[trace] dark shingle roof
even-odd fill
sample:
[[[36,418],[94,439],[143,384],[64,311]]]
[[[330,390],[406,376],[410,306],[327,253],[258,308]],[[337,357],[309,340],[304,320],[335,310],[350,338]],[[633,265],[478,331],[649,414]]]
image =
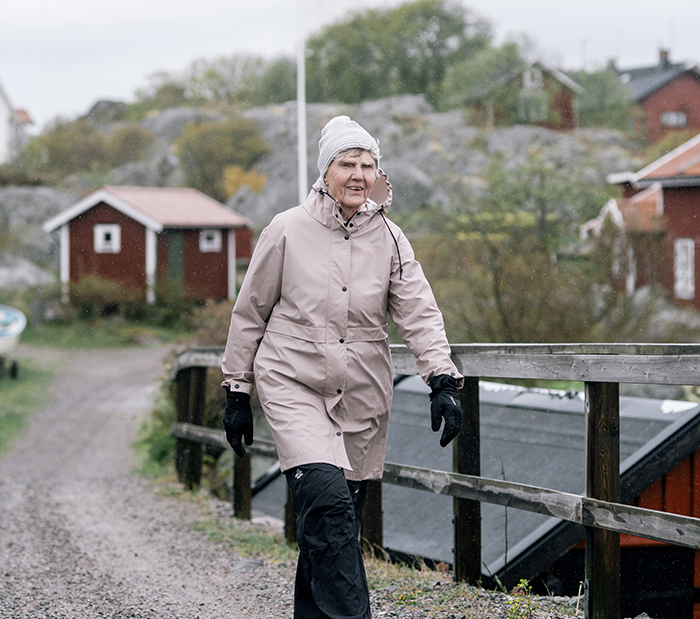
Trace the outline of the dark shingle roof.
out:
[[[677,77],[687,71],[694,71],[697,75],[697,70],[684,63],[660,63],[653,66],[617,71],[621,82],[629,87],[632,92],[634,99],[639,102],[658,90]]]

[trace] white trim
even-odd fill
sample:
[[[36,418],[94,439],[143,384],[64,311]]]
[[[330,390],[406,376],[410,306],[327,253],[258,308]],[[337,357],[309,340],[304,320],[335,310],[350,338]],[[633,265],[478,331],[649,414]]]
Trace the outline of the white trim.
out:
[[[227,249],[228,273],[228,299],[232,301],[236,300],[236,281],[237,277],[236,266],[236,248],[235,229],[230,229],[228,232]]]
[[[668,153],[645,167],[634,175],[634,182],[636,182],[648,175],[656,169],[664,165],[686,151],[700,143],[700,133],[698,135]]]
[[[62,226],[101,202],[105,203],[145,226],[157,232],[161,232],[164,226],[115,196],[105,189],[100,189],[54,216],[45,222],[42,227],[45,232],[49,233]]]
[[[112,223],[110,224],[95,224],[93,230],[93,248],[95,253],[100,254],[117,254],[121,252],[121,225]]]
[[[156,300],[155,286],[156,282],[157,258],[157,235],[155,231],[147,227],[145,231],[146,237],[146,249],[145,264],[146,284],[147,288],[146,293],[146,300],[149,305],[153,305]]]
[[[68,224],[63,224],[59,231],[59,236],[60,246],[59,250],[60,254],[59,260],[60,276],[62,295],[61,299],[64,304],[69,302],[70,263],[70,237]]]
[[[695,243],[693,238],[676,238],[674,241],[674,296],[679,299],[692,300],[695,298]]]
[[[210,228],[206,228],[199,231],[199,249],[201,253],[216,253],[221,252],[222,246],[222,234],[220,229]]]
[[[668,153],[635,173],[630,171],[625,172],[613,173],[606,176],[606,181],[611,184],[621,184],[626,182],[632,184],[636,183],[655,170],[661,167],[686,151],[700,143],[700,133],[698,135]]]

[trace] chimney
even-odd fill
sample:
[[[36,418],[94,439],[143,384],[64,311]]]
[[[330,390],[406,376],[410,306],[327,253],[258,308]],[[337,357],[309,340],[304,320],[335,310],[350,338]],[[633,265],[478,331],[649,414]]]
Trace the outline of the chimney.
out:
[[[669,63],[669,50],[667,49],[660,49],[659,52],[659,62],[661,66],[667,66]]]
[[[617,71],[616,63],[616,59],[614,58],[609,58],[607,64],[607,70],[616,71]]]

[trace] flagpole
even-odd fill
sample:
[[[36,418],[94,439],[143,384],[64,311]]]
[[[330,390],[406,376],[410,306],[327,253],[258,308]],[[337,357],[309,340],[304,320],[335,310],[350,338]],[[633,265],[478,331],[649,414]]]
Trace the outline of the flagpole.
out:
[[[306,99],[305,56],[305,33],[303,9],[303,0],[297,0],[297,35],[298,39],[297,50],[297,144],[298,166],[298,197],[300,205],[306,199],[308,190],[307,157]]]

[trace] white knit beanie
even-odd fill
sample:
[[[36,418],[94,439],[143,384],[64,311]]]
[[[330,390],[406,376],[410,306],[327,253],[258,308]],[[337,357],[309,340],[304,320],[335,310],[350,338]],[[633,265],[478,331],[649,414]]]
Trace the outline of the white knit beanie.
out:
[[[339,153],[354,148],[360,148],[370,152],[379,166],[380,155],[379,144],[367,131],[356,122],[351,120],[348,116],[337,116],[329,121],[323,129],[319,143],[319,155],[317,163],[321,176],[325,174],[330,164]]]

